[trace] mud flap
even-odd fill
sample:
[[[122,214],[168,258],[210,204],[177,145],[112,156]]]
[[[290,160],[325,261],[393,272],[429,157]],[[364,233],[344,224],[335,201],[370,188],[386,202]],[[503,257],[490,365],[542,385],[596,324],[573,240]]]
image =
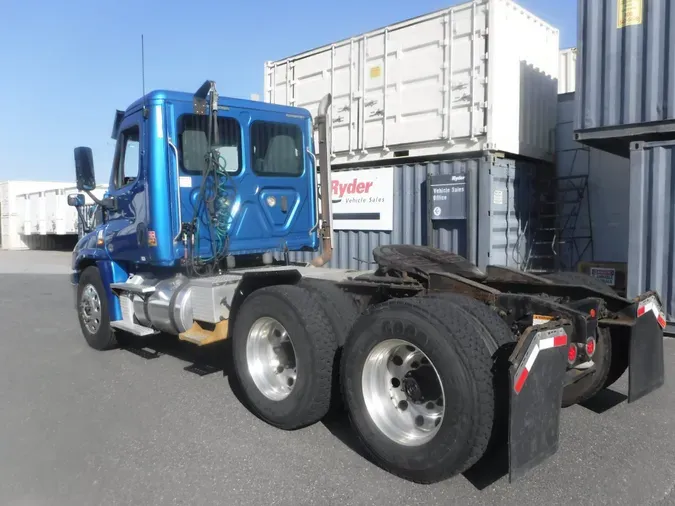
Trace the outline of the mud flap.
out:
[[[630,333],[629,364],[629,379],[628,402],[634,402],[660,387],[664,384],[664,353],[663,332],[666,325],[665,317],[661,309],[660,301],[655,295],[651,295],[633,306],[633,310],[638,314]]]
[[[519,478],[557,451],[559,439],[559,425],[563,390],[567,361],[568,335],[560,322],[527,328],[509,359],[510,363],[509,373],[510,379],[509,446],[509,482]]]

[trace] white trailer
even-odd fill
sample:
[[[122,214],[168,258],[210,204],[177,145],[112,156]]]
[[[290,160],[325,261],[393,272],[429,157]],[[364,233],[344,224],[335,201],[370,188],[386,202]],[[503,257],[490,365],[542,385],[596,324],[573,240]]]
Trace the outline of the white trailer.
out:
[[[0,181],[0,223],[1,239],[0,248],[5,249],[23,249],[27,248],[46,249],[54,247],[55,242],[47,239],[54,236],[78,235],[78,218],[76,209],[67,205],[67,195],[78,192],[73,182],[23,181]],[[101,185],[93,193],[101,198],[108,187]],[[86,204],[94,204],[90,197],[86,197]]]

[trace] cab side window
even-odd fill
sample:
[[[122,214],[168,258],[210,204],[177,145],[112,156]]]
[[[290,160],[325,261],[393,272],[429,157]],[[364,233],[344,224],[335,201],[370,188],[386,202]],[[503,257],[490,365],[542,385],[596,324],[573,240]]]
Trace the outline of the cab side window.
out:
[[[132,183],[138,178],[140,163],[140,130],[138,125],[134,125],[121,132],[118,140],[117,151],[115,159],[115,166],[116,170],[115,177],[115,187],[118,189],[126,186]]]

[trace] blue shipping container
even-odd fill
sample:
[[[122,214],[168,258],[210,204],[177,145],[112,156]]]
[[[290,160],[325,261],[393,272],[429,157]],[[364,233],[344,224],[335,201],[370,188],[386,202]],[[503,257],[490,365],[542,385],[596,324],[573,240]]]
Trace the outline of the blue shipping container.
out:
[[[522,268],[527,260],[530,232],[536,211],[536,192],[535,177],[549,178],[553,170],[551,164],[510,159],[490,154],[454,160],[432,161],[394,166],[394,189],[393,226],[391,231],[334,230],[334,253],[329,268],[371,269],[375,267],[371,251],[377,246],[391,244],[429,245],[463,255],[481,267],[491,264]],[[427,177],[440,174],[467,175],[467,220],[434,221],[430,219],[427,191]],[[291,261],[308,262],[316,255],[310,252],[294,252],[290,254]]]
[[[665,135],[675,136],[675,53],[672,49],[675,44],[675,9],[672,0],[578,0],[578,17],[575,139],[585,144],[628,157],[630,142],[637,140],[658,140]]]

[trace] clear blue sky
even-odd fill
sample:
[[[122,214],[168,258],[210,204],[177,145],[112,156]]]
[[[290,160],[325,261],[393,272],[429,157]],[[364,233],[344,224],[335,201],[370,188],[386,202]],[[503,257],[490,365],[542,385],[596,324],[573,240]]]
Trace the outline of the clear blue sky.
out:
[[[94,151],[98,183],[107,182],[114,145],[110,135],[115,108],[123,109],[141,95],[140,33],[145,37],[146,87],[193,91],[206,79],[216,79],[221,95],[248,98],[252,92],[262,94],[264,63],[405,19],[459,3],[454,0],[342,0],[338,3],[294,0],[246,0],[240,1],[186,0],[119,0],[112,2],[86,0],[3,0],[0,24],[0,179],[74,181],[72,150],[77,145],[90,145]],[[576,46],[576,0],[521,0],[517,2],[561,30],[561,47]]]

